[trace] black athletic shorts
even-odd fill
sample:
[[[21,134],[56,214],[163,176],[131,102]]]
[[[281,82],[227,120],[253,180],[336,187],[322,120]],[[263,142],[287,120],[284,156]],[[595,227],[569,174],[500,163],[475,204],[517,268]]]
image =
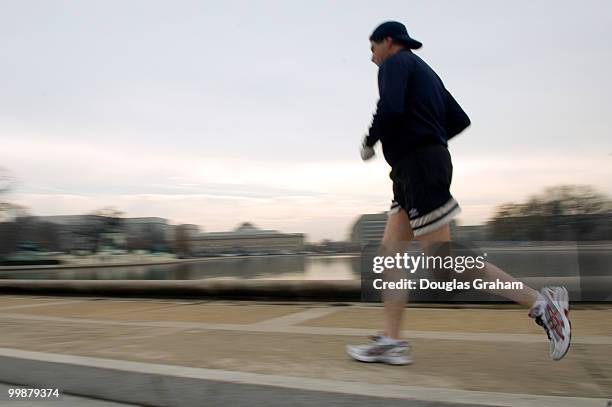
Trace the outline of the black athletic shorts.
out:
[[[409,217],[414,236],[419,236],[435,230],[448,223],[462,211],[450,193],[450,188],[452,176],[452,164],[450,155],[446,147],[441,145],[431,145],[415,149],[393,167],[390,176],[393,182],[393,191],[394,195],[389,214],[396,213],[401,207],[405,210]]]

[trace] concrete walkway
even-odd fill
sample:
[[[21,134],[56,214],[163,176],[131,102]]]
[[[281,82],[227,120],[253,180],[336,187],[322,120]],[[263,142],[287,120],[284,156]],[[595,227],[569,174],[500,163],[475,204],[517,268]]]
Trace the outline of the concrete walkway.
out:
[[[544,332],[527,317],[525,311],[513,307],[479,308],[411,308],[405,314],[405,335],[412,343],[415,360],[414,365],[399,367],[353,362],[344,353],[346,343],[359,343],[381,326],[381,307],[356,304],[341,306],[319,303],[280,303],[179,300],[81,298],[4,295],[0,299],[0,382],[54,385],[69,393],[143,405],[244,405],[286,405],[288,397],[300,399],[298,405],[401,405],[409,399],[414,406],[486,405],[495,406],[605,406],[612,397],[612,307],[606,305],[584,306],[572,310],[573,344],[568,356],[559,363],[548,359],[548,344]]]

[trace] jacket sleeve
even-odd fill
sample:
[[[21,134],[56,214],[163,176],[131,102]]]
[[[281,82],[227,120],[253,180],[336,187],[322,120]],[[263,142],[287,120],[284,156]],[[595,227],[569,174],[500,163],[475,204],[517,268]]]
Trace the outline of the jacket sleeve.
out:
[[[447,140],[452,138],[467,128],[471,123],[471,122],[468,116],[450,93],[449,91],[445,89],[446,99],[446,115],[445,126],[447,134]]]
[[[410,75],[408,69],[399,61],[392,57],[380,66],[378,74],[379,99],[369,132],[366,138],[366,145],[372,146],[386,135],[390,134],[399,129],[403,121],[406,89]]]

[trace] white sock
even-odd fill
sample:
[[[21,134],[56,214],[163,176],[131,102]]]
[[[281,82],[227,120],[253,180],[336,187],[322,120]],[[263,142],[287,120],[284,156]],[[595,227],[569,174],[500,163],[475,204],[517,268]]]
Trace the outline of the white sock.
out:
[[[544,311],[544,308],[547,302],[544,296],[539,292],[536,300],[532,306],[529,311],[529,315],[533,318],[537,317],[542,315]]]
[[[403,341],[398,339],[394,339],[386,336],[387,335],[381,335],[378,339],[378,341],[377,342],[384,345],[396,345],[400,343],[403,343]]]

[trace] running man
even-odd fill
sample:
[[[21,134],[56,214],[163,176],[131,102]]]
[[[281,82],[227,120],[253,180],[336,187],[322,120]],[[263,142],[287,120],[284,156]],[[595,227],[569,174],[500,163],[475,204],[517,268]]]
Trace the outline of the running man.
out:
[[[409,36],[405,26],[399,22],[389,21],[378,26],[370,37],[372,60],[379,68],[378,75],[379,99],[372,124],[361,148],[361,156],[364,161],[375,156],[373,146],[380,140],[385,160],[390,164],[394,195],[378,255],[392,256],[401,251],[406,242],[417,239],[426,253],[441,242],[450,242],[450,221],[460,213],[460,207],[450,193],[452,170],[451,158],[447,149],[447,141],[470,126],[470,120],[433,70],[410,50],[420,48],[422,44]],[[561,360],[569,349],[571,336],[568,293],[564,287],[544,287],[539,292],[525,285],[522,290],[508,290],[492,291],[522,305],[529,310],[528,315],[544,328],[550,341],[550,357],[554,360]],[[401,319],[407,300],[405,292],[400,295],[388,295],[386,291],[383,295],[384,303],[384,332],[372,337],[372,342],[365,345],[349,345],[346,350],[352,358],[364,362],[381,362],[397,365],[410,364],[412,360],[408,343],[400,338]],[[479,271],[479,277],[486,281],[516,282],[515,279],[491,263],[486,263],[485,269]]]

